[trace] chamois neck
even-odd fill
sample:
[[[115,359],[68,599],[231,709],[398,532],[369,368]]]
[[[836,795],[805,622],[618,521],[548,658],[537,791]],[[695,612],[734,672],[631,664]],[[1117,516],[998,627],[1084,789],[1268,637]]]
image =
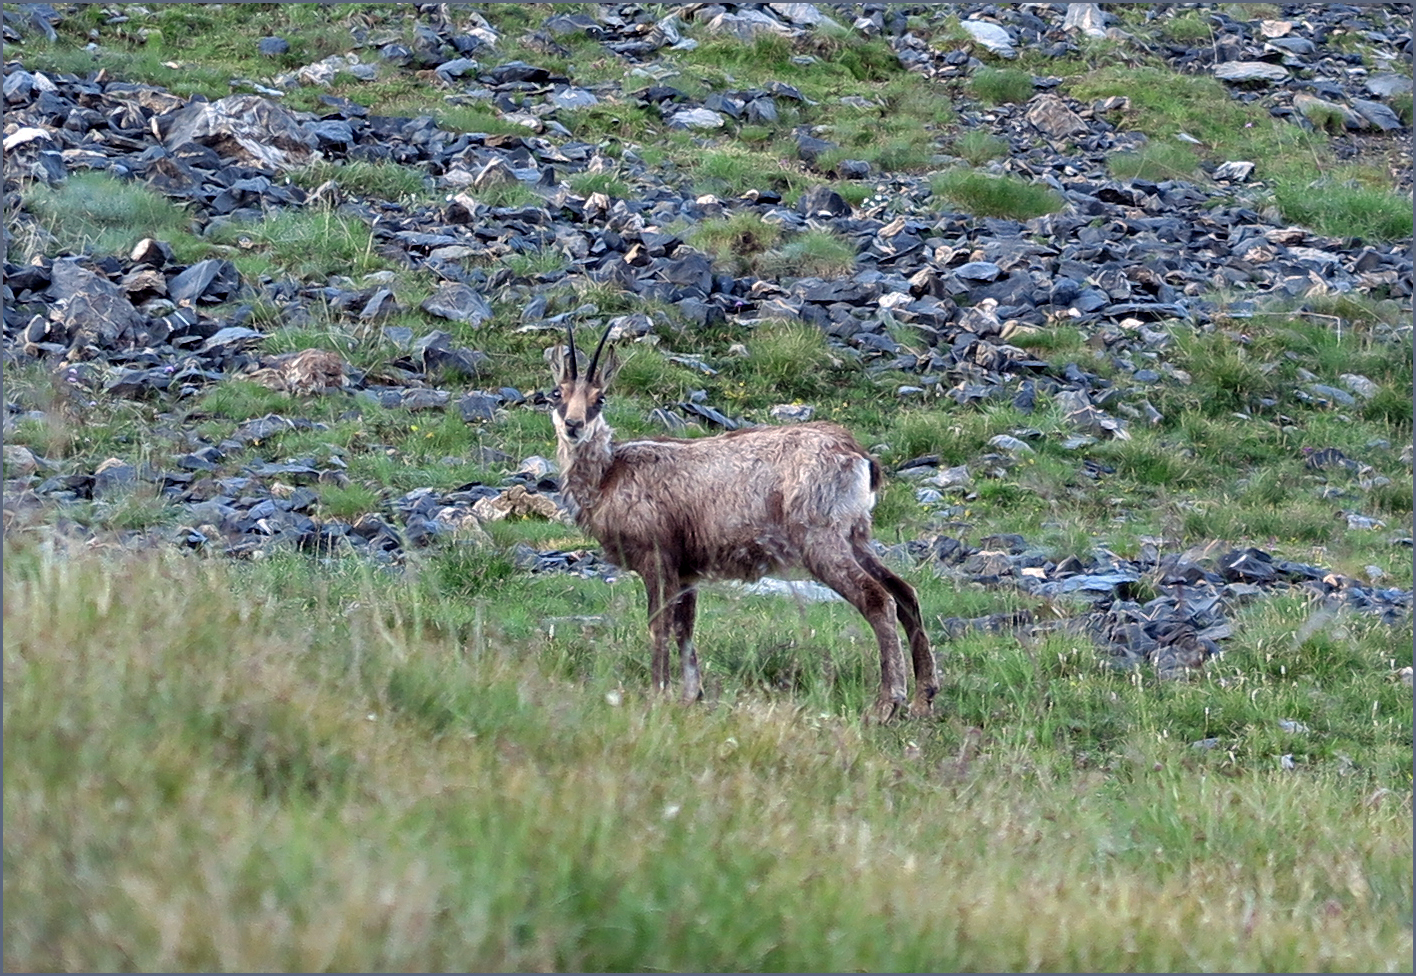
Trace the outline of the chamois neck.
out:
[[[613,459],[613,430],[600,418],[596,418],[576,441],[571,441],[562,433],[557,439],[557,457],[562,477],[562,498],[568,510],[578,522],[598,504],[601,485]]]

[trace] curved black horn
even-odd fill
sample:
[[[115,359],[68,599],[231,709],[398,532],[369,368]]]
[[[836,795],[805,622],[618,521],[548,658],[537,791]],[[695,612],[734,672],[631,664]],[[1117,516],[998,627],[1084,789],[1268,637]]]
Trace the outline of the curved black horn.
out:
[[[578,379],[578,370],[576,349],[575,348],[572,328],[568,326],[567,333],[569,350],[568,361],[568,369],[569,375],[572,380]]]
[[[613,328],[612,324],[611,326],[607,326],[596,348],[591,360],[587,375],[588,381],[594,381],[598,360],[609,336]]]

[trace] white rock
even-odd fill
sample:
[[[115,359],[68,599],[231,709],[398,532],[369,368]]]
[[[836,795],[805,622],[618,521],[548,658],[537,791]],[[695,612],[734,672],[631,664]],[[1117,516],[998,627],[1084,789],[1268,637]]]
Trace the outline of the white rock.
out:
[[[1349,373],[1339,375],[1339,381],[1350,390],[1364,399],[1370,399],[1374,397],[1380,392],[1381,386],[1363,375]]]
[[[1068,3],[1063,25],[1063,31],[1077,29],[1089,36],[1104,38],[1106,34],[1105,23],[1106,17],[1099,3]]]
[[[733,34],[744,40],[750,40],[756,35],[765,33],[791,36],[800,33],[793,28],[760,11],[744,8],[735,13],[721,13],[708,22],[707,29],[715,33],[726,33]]]
[[[744,592],[754,595],[789,597],[802,602],[840,602],[843,598],[830,588],[810,580],[786,580],[769,577],[764,577],[758,581],[741,587]]]
[[[525,474],[539,480],[558,471],[557,465],[553,461],[538,455],[533,455],[523,459],[515,474]]]
[[[1247,161],[1227,161],[1216,168],[1212,175],[1216,181],[1242,182],[1248,179],[1255,167],[1255,163]]]
[[[1028,454],[1035,453],[1031,447],[1023,441],[1010,435],[1000,434],[987,441],[989,445],[1014,454]]]
[[[592,106],[598,103],[598,98],[591,92],[582,88],[567,87],[557,90],[549,97],[551,102],[560,108],[573,109]]]
[[[1280,65],[1256,61],[1233,61],[1215,65],[1214,76],[1220,80],[1237,82],[1250,81],[1269,81],[1276,82],[1286,80],[1289,76],[1289,71]]]
[[[1334,253],[1315,248],[1303,246],[1289,246],[1288,251],[1290,256],[1303,260],[1310,261],[1327,266],[1337,264],[1340,260],[1340,256]]]
[[[820,12],[816,5],[811,3],[769,3],[767,6],[780,17],[790,23],[802,26],[833,25],[836,23],[831,18]]]
[[[924,483],[937,486],[941,488],[960,487],[966,487],[972,484],[971,472],[966,464],[940,470],[935,476],[925,479]]]
[[[669,125],[683,128],[704,129],[715,129],[723,127],[725,120],[721,114],[705,108],[697,108],[677,111],[669,119]]]
[[[984,21],[966,20],[960,24],[978,43],[1005,58],[1015,58],[1016,54],[1011,33],[1000,25]]]
[[[332,55],[320,61],[304,66],[296,71],[296,76],[302,84],[323,86],[331,84],[336,74],[341,71],[347,71],[352,67],[360,63],[359,57],[352,53],[348,55]]]
[[[3,151],[7,153],[21,145],[37,141],[51,142],[52,140],[48,132],[41,128],[26,126],[18,129],[6,137],[3,142]]]
[[[809,405],[777,404],[770,409],[769,413],[775,420],[790,422],[801,422],[810,421],[814,414],[814,407]]]

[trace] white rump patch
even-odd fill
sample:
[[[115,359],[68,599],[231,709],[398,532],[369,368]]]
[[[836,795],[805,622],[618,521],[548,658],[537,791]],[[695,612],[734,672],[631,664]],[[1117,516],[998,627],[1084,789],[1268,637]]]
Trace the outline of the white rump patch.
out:
[[[852,499],[859,498],[864,499],[865,507],[863,515],[868,517],[872,512],[877,500],[877,493],[870,488],[870,463],[868,459],[859,458],[853,462],[853,473],[855,480],[854,489],[848,497]]]

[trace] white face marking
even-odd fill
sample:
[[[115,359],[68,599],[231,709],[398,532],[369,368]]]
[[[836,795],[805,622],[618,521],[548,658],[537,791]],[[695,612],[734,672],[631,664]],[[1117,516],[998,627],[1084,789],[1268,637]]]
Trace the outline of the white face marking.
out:
[[[605,398],[602,387],[598,384],[582,379],[564,379],[552,393],[553,410],[552,416],[557,435],[572,443],[582,440],[603,425],[602,414]]]

